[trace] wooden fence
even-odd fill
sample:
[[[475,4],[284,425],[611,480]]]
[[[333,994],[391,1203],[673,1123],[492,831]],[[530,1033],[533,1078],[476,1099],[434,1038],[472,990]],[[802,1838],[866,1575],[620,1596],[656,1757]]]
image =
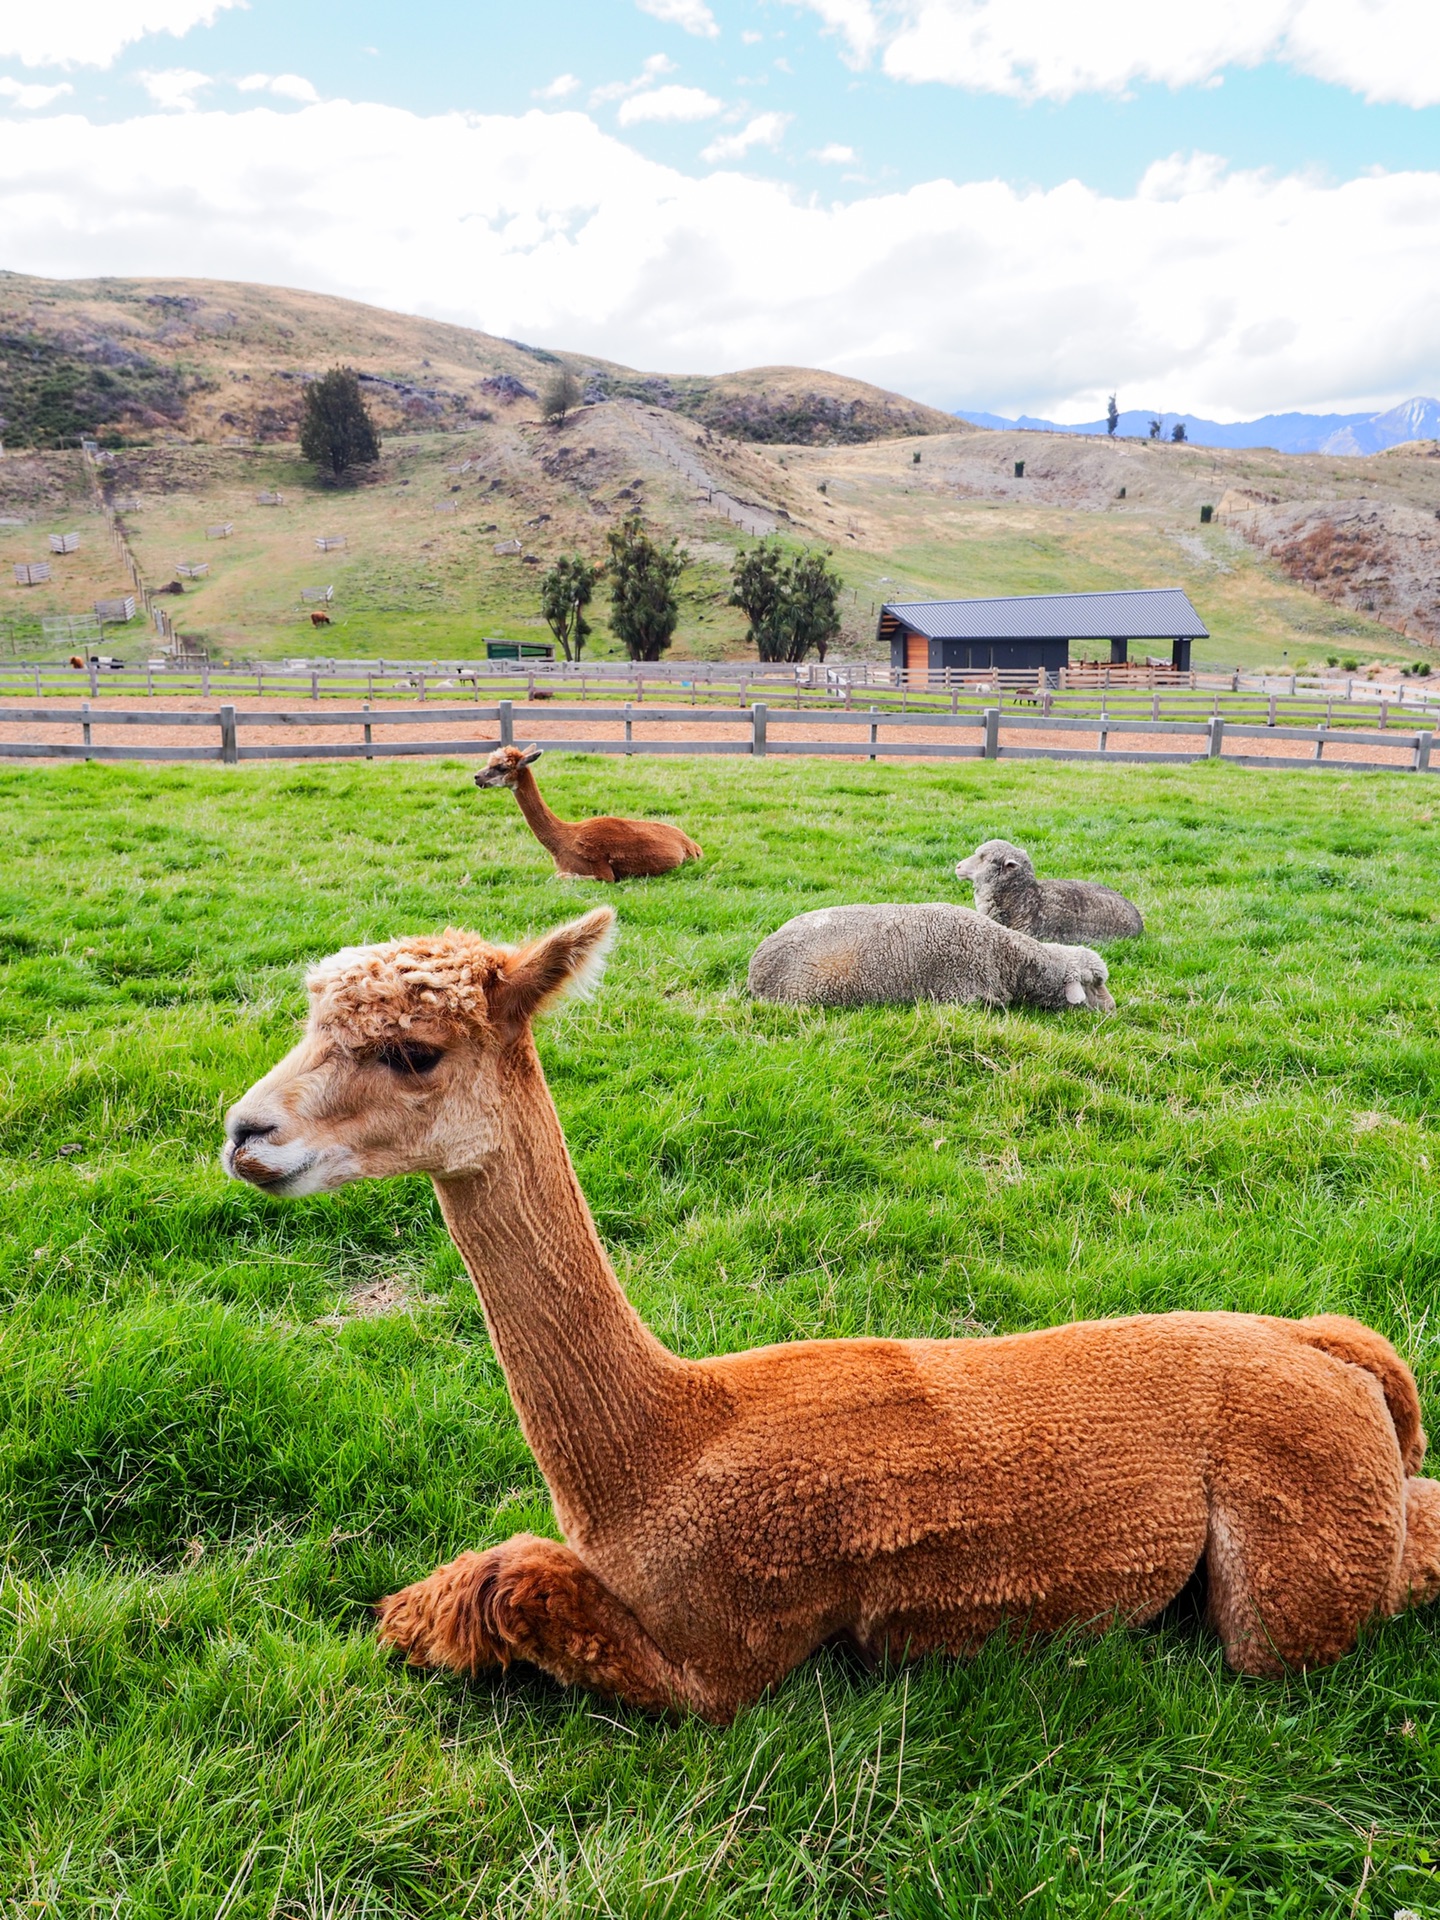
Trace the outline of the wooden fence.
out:
[[[1427,772],[1431,767],[1432,731],[1241,725],[1219,715],[1165,721],[1007,713],[994,706],[972,714],[776,709],[764,703],[726,709],[598,707],[568,710],[503,701],[492,707],[328,710],[278,713],[231,706],[196,712],[92,708],[0,707],[0,726],[80,729],[79,742],[36,737],[0,741],[0,758],[240,762],[252,760],[376,759],[400,756],[485,755],[517,737],[555,751],[612,755],[778,755],[867,758],[1103,760],[1123,764],[1185,763],[1213,759],[1250,767]],[[140,727],[210,730],[216,743],[172,746],[94,742],[93,729]],[[243,743],[245,730],[290,728],[349,730],[353,738],[290,743]],[[468,724],[495,723],[479,738],[386,739],[386,728]],[[729,738],[659,737],[635,728],[705,725],[726,723],[737,730]],[[619,724],[623,730],[607,738],[553,732],[562,721]],[[1385,748],[1389,759],[1324,759],[1331,746]],[[824,740],[787,734],[787,728],[820,724],[833,732]],[[1134,735],[1174,742],[1161,748],[1111,745]],[[1245,750],[1251,740],[1309,751],[1256,753]],[[1026,734],[1075,736],[1073,747],[1048,739],[1025,744]],[[915,737],[922,731],[944,735],[940,740]]]

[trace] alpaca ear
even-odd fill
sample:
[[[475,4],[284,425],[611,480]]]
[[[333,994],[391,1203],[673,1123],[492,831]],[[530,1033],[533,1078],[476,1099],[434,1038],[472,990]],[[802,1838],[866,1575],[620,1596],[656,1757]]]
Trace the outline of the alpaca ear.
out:
[[[590,994],[597,986],[616,931],[616,914],[606,905],[509,952],[490,996],[490,1013],[500,1022],[523,1025],[563,996]]]
[[[532,746],[523,752],[519,760],[515,764],[519,767],[529,766],[542,757],[543,749],[538,746]]]

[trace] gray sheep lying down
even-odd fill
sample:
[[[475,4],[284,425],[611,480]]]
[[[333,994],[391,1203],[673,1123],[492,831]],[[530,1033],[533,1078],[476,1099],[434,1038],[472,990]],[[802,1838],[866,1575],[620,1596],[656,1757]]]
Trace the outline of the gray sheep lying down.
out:
[[[946,903],[837,906],[797,915],[765,939],[752,956],[747,977],[751,995],[764,1000],[838,1006],[929,1001],[1007,1005],[1018,1002],[1050,1009],[1085,1006],[1106,1013],[1114,1010],[1104,959],[1085,947],[1042,943],[969,909]]]
[[[973,881],[976,910],[999,924],[1028,934],[1037,940],[1067,942],[1136,937],[1144,932],[1141,912],[1124,896],[1100,883],[1070,880],[1038,880],[1028,853],[1006,840],[989,840],[954,868],[958,878]]]

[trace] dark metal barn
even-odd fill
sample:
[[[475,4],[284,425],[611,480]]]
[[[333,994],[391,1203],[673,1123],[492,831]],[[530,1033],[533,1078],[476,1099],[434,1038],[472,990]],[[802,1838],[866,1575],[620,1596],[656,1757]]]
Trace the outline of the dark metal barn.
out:
[[[1111,664],[1126,663],[1131,641],[1167,642],[1174,669],[1189,671],[1191,640],[1210,636],[1183,590],[1171,588],[888,604],[881,608],[878,638],[889,645],[891,666],[915,671],[1010,669],[1056,672],[1068,664],[1071,642],[1107,645]]]

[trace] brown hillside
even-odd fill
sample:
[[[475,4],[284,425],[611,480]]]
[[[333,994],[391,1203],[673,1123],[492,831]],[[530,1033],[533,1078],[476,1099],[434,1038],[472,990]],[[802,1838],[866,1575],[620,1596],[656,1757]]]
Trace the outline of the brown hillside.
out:
[[[330,296],[241,283],[170,279],[52,281],[0,273],[0,411],[11,443],[56,447],[90,432],[115,445],[138,441],[286,440],[295,436],[306,378],[340,362],[357,367],[381,430],[449,429],[529,410],[562,363],[578,374],[593,398],[629,398],[687,414],[701,424],[741,439],[835,445],[954,428],[949,416],[864,383],[809,369],[767,368],[712,378],[645,374],[574,352],[557,353],[448,323],[398,314]]]

